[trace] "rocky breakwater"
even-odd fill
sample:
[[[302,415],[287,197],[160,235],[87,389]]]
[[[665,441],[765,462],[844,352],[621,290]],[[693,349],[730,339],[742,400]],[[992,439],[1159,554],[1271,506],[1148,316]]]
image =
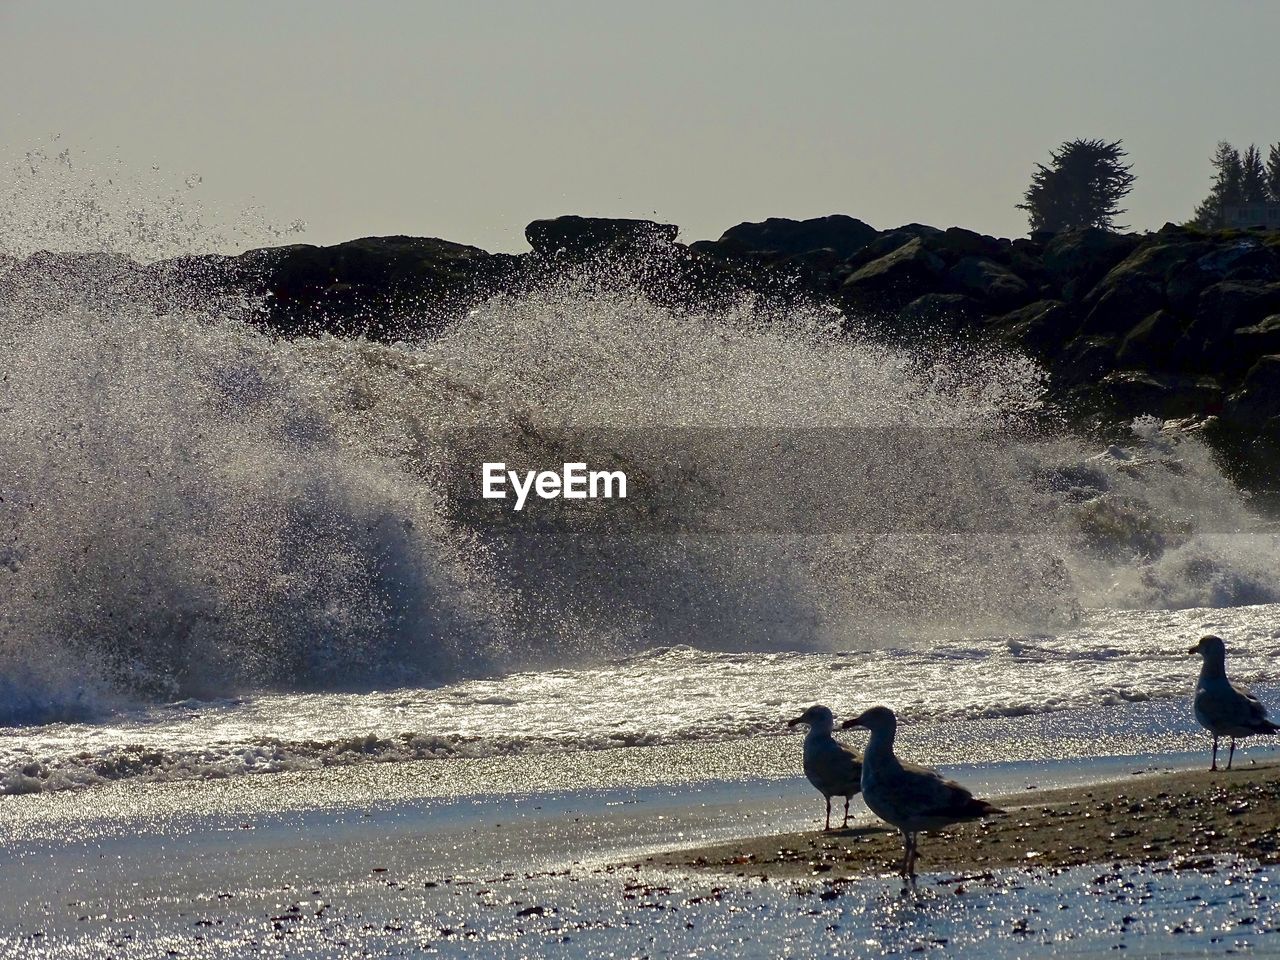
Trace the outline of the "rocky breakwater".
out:
[[[1255,231],[1206,232],[1172,225],[1148,234],[1118,234],[1092,229],[1014,240],[914,223],[882,231],[852,217],[838,215],[807,220],[773,219],[731,227],[719,239],[680,244],[675,224],[570,216],[532,222],[525,232],[532,251],[511,256],[435,238],[373,236],[330,246],[292,245],[227,256],[196,256],[139,265],[117,256],[40,254],[21,260],[0,258],[0,300],[46,307],[59,300],[111,296],[150,301],[165,309],[181,298],[218,298],[221,305],[282,336],[338,335],[390,340],[426,335],[493,294],[514,294],[572,275],[579,284],[636,289],[660,303],[705,309],[748,293],[776,304],[819,301],[837,307],[852,325],[898,341],[929,343],[943,337],[1000,342],[1038,357],[1050,371],[1051,394],[1062,413],[1105,434],[1141,415],[1202,418],[1229,465],[1252,486],[1273,487],[1280,461],[1280,233]]]
[[[1205,418],[1210,436],[1242,479],[1254,486],[1274,487],[1280,458],[1280,233],[1257,231],[1205,232],[1171,224],[1149,234],[1117,234],[1091,229],[1029,239],[998,239],[956,227],[944,230],[917,224],[879,232],[850,217],[806,221],[773,221],[735,226],[715,242],[692,245],[696,249],[723,256],[749,257],[780,270],[795,269],[842,306],[843,311],[888,337],[915,342],[937,336],[983,338],[1009,344],[1041,359],[1050,371],[1052,396],[1074,421],[1107,432],[1143,415]]]

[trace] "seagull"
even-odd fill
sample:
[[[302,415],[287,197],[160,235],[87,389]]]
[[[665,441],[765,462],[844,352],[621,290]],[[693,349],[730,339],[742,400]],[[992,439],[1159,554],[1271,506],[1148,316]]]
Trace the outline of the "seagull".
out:
[[[974,798],[970,791],[929,768],[900,761],[894,754],[893,746],[897,723],[895,713],[887,707],[876,706],[845,722],[842,728],[863,727],[871,731],[862,766],[861,786],[864,799],[870,809],[879,817],[900,830],[904,840],[903,876],[914,883],[918,831],[942,828],[958,822],[974,820],[1005,812],[986,801]]]
[[[833,734],[835,721],[832,711],[824,705],[814,705],[805,710],[801,715],[789,721],[788,726],[807,724],[810,728],[805,737],[803,749],[803,769],[808,780],[826,798],[826,822],[823,830],[830,831],[831,801],[832,795],[845,797],[843,827],[848,826],[850,798],[861,790],[862,762],[857,753],[835,740]]]
[[[1266,717],[1266,708],[1249,690],[1228,680],[1225,670],[1225,644],[1221,638],[1212,635],[1201,638],[1188,652],[1202,654],[1202,665],[1194,694],[1194,712],[1198,722],[1213,734],[1213,750],[1210,770],[1217,770],[1216,759],[1220,735],[1231,737],[1227,770],[1231,769],[1236,738],[1259,734],[1268,734],[1280,731],[1280,727]]]

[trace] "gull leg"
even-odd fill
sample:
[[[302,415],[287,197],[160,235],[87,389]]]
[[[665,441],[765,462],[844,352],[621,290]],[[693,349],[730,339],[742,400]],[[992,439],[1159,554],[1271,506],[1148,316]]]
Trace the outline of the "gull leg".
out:
[[[908,866],[911,850],[911,835],[905,830],[902,831],[904,846],[904,854],[900,872],[905,880],[908,876]]]
[[[1230,770],[1232,766],[1232,762],[1235,748],[1235,739],[1233,736],[1230,740],[1229,760],[1228,758],[1227,770]]]
[[[910,836],[910,850],[908,872],[910,882],[914,887],[916,879],[915,865],[918,854],[918,834],[914,832]]]
[[[843,827],[847,829],[849,817],[850,796],[845,796],[844,812]]]
[[[1217,734],[1214,734],[1213,741],[1213,747],[1212,760],[1210,770],[1215,771],[1217,770],[1216,761],[1216,757],[1218,749],[1219,739]]]
[[[830,823],[831,805],[831,800],[830,796],[826,796],[826,820],[824,828],[824,831],[830,831],[831,827]]]

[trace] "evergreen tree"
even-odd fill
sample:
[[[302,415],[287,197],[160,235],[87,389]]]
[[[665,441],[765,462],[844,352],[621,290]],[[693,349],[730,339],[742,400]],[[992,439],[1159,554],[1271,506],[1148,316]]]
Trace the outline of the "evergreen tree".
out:
[[[1123,211],[1117,204],[1132,188],[1135,179],[1130,166],[1123,163],[1127,155],[1119,140],[1113,143],[1097,140],[1078,139],[1064,142],[1057,150],[1050,153],[1051,165],[1037,164],[1030,185],[1017,208],[1027,211],[1031,230],[1051,230],[1055,232],[1074,228],[1092,226],[1110,230],[1119,229],[1112,222]]]
[[[1197,206],[1192,221],[1196,225],[1209,229],[1222,227],[1224,223],[1224,206],[1240,204],[1243,196],[1244,165],[1238,150],[1226,141],[1220,141],[1212,158],[1215,174],[1214,182],[1208,197]]]
[[[1269,198],[1273,201],[1280,203],[1280,142],[1270,146],[1267,165],[1267,185]]]
[[[1248,204],[1264,203],[1268,197],[1267,174],[1259,148],[1251,144],[1247,149],[1241,161],[1241,203]]]

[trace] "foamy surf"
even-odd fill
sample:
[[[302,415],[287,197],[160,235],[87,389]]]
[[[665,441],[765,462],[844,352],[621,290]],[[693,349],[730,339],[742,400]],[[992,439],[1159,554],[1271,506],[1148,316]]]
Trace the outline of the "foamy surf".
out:
[[[1212,622],[1247,659],[1275,651],[1256,611],[1280,600],[1278,535],[1231,485],[1194,429],[1140,419],[1126,442],[1103,447],[1062,427],[1044,403],[1044,372],[1020,354],[955,342],[908,349],[846,327],[823,306],[778,308],[749,297],[706,313],[671,307],[572,269],[517,296],[496,296],[433,336],[390,345],[327,337],[280,340],[253,326],[253,304],[205,297],[177,271],[159,282],[120,254],[157,257],[175,250],[152,230],[85,234],[93,260],[40,256],[1,263],[0,331],[10,350],[0,400],[0,724],[7,724],[4,790],[41,790],[115,780],[218,776],[337,763],[745,737],[772,729],[781,706],[823,698],[843,708],[871,691],[907,716],[998,716],[1176,693],[1185,665],[1162,652]],[[619,500],[613,529],[590,515],[544,514],[513,526],[477,516],[456,490],[474,464],[476,438],[505,443],[504,459],[560,462],[565,442],[603,437],[613,457],[675,482],[659,513]],[[790,456],[821,491],[746,490]],[[32,252],[13,203],[6,250]],[[694,437],[665,474],[673,437]],[[726,513],[738,525],[725,531],[701,522]],[[188,248],[186,223],[171,240]]]
[[[427,688],[405,688],[381,692],[264,694],[235,700],[187,701],[97,717],[91,722],[14,729],[0,747],[0,794],[62,790],[120,780],[151,782],[305,770],[355,764],[573,753],[628,747],[724,742],[784,734],[783,720],[816,699],[831,705],[839,715],[852,715],[872,702],[895,703],[907,723],[963,722],[1095,709],[1108,705],[1186,699],[1196,667],[1185,651],[1189,639],[1214,630],[1234,637],[1233,675],[1247,681],[1268,680],[1280,650],[1279,605],[1170,612],[1090,612],[1081,629],[1053,636],[977,637],[911,647],[873,647],[835,652],[721,653],[677,645],[587,668],[548,670]]]

